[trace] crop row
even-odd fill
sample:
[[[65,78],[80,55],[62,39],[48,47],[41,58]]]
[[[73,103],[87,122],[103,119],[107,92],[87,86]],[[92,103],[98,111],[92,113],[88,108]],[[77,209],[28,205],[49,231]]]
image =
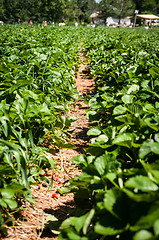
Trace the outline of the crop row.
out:
[[[151,240],[159,238],[159,99],[159,37],[158,30],[146,32],[144,29],[138,29],[134,31],[131,29],[111,29],[99,28],[92,30],[87,30],[87,35],[84,42],[84,51],[91,66],[91,76],[95,78],[95,92],[94,96],[87,96],[88,106],[87,117],[94,123],[87,133],[91,143],[87,149],[85,149],[86,154],[74,157],[72,161],[80,166],[83,172],[80,176],[70,181],[70,185],[61,189],[66,192],[71,190],[75,195],[75,201],[81,212],[76,211],[75,215],[63,222],[60,228],[61,232],[58,239],[81,239],[85,240],[90,239],[129,239],[138,240],[147,239]]]
[[[79,36],[70,28],[43,28],[36,26],[32,27],[24,26],[11,26],[7,25],[1,27],[0,32],[1,36],[0,45],[0,57],[1,55],[0,69],[0,164],[0,232],[6,233],[5,225],[12,220],[12,216],[21,208],[22,200],[24,199],[33,203],[34,201],[30,188],[30,184],[35,184],[40,181],[44,181],[51,184],[49,179],[43,175],[42,169],[50,168],[54,169],[54,163],[49,153],[45,143],[60,148],[64,147],[67,148],[72,147],[69,141],[70,134],[68,128],[75,119],[70,117],[66,117],[66,114],[69,110],[69,105],[74,102],[78,94],[75,85],[75,80],[74,71],[78,68]],[[54,150],[50,148],[50,153],[55,154]]]

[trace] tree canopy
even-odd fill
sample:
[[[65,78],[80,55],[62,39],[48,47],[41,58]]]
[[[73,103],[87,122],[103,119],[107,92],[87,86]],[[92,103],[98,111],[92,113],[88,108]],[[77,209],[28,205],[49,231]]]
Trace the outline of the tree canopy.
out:
[[[138,0],[99,0],[101,1],[93,0],[38,0],[40,1],[34,0],[23,0],[23,3],[19,0],[0,0],[0,20],[1,20],[7,23],[16,23],[20,19],[22,23],[31,20],[34,22],[51,21],[58,22],[65,18],[69,23],[69,21],[89,22],[90,20],[89,16],[95,11],[99,11],[102,17],[106,18],[110,16],[114,16],[119,18],[119,19],[127,15],[133,15],[134,9],[138,9],[140,13],[150,13],[159,14],[159,0],[142,0],[144,1]]]
[[[60,21],[64,18],[68,21],[84,21],[88,22],[89,21],[89,17],[92,11],[96,9],[97,4],[95,0],[38,0],[40,1],[34,0],[23,0],[23,4],[20,0],[0,0],[0,20],[2,20],[7,23],[14,23],[18,21],[19,18],[22,22],[31,20],[34,21],[56,21],[54,22]]]

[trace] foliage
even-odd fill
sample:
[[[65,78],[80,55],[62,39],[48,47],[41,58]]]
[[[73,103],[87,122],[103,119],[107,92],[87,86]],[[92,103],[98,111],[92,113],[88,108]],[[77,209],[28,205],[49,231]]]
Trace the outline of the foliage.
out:
[[[106,19],[106,18],[111,16],[114,15],[114,6],[113,8],[114,1],[112,0],[102,0],[99,5],[98,7],[100,14],[99,13],[99,18]]]
[[[115,6],[114,11],[115,17],[116,15],[119,19],[120,21],[120,19],[128,16],[132,16],[134,11],[133,11],[135,6],[134,6],[132,1],[117,0]]]
[[[23,22],[28,23],[31,19],[33,23],[42,23],[42,21],[53,22],[58,22],[65,18],[66,23],[73,22],[77,20],[81,23],[88,23],[92,20],[89,17],[93,12],[100,11],[100,17],[105,19],[110,16],[114,16],[120,19],[126,16],[132,16],[134,9],[138,9],[140,13],[142,12],[158,14],[159,12],[159,4],[158,0],[152,0],[150,1],[146,0],[142,1],[138,0],[132,0],[127,1],[123,0],[103,0],[99,1],[91,0],[42,0],[38,1],[34,0],[24,0],[22,5],[20,0],[0,0],[0,20],[6,23],[17,23],[20,17],[21,23]]]
[[[94,28],[68,28],[28,26],[2,26],[1,30],[0,51],[1,58],[0,69],[1,73],[0,84],[0,169],[1,176],[0,185],[0,221],[1,225],[0,230],[5,234],[5,225],[12,219],[12,215],[21,208],[22,199],[34,202],[29,186],[43,180],[50,184],[49,179],[41,173],[42,169],[50,168],[54,169],[54,163],[42,141],[46,138],[55,148],[66,147],[72,147],[69,143],[69,128],[74,118],[66,117],[66,113],[69,109],[69,105],[73,103],[78,95],[74,82],[74,71],[78,68],[79,58],[78,54],[80,41],[83,41],[83,49],[91,66],[90,76],[95,77],[95,94],[84,99],[88,104],[87,117],[94,123],[87,133],[91,143],[83,155],[76,156],[71,160],[82,169],[82,174],[66,183],[58,192],[62,193],[73,192],[77,208],[75,213],[61,224],[55,217],[48,218],[49,226],[54,233],[59,234],[59,239],[109,239],[134,240],[159,238],[159,162],[158,158],[159,152],[159,119],[158,115],[159,105],[158,99],[159,95],[159,38],[157,27],[150,32],[143,29],[122,29]]]
[[[0,15],[0,19],[8,23],[17,23],[18,19],[20,18],[22,23],[23,22],[27,22],[31,19],[34,23],[40,23],[43,21],[53,22],[51,21],[57,22],[61,21],[64,17],[67,21],[73,21],[78,20],[81,22],[89,22],[89,17],[91,13],[95,10],[96,6],[96,1],[94,0],[85,0],[81,1],[73,0],[42,0],[38,1],[34,0],[24,0],[22,5],[20,0],[15,0],[5,0],[1,0]]]
[[[67,192],[72,191],[75,195],[75,203],[80,210],[61,224],[59,239],[123,239],[137,240],[144,239],[159,239],[159,214],[158,209],[159,205],[159,164],[158,160],[159,150],[159,120],[158,115],[159,105],[158,101],[159,67],[159,54],[158,56],[159,45],[158,30],[148,33],[144,30],[140,29],[132,32],[132,29],[101,29],[88,30],[84,44],[84,48],[87,58],[91,65],[91,74],[95,79],[96,92],[94,96],[87,96],[89,108],[87,113],[89,120],[96,124],[91,127],[87,133],[91,143],[85,150],[86,154],[74,157],[72,161],[82,169],[82,174],[74,179],[70,180],[70,185],[63,186],[60,192]]]
[[[52,158],[49,153],[55,154],[57,148],[70,148],[74,147],[69,143],[70,134],[67,130],[75,119],[72,117],[66,117],[66,114],[69,110],[69,105],[74,102],[78,94],[75,85],[75,80],[74,72],[78,66],[78,59],[79,39],[77,33],[70,28],[61,29],[48,27],[48,28],[13,26],[4,26],[1,28],[0,53],[1,57],[0,70],[1,74],[0,81],[0,172],[1,176],[0,183],[0,206],[1,212],[0,219],[2,232],[5,232],[4,227],[7,222],[11,220],[11,215],[16,211],[21,208],[21,200],[24,199],[33,203],[34,201],[30,188],[30,184],[36,184],[41,181],[45,181],[51,188],[52,182],[47,176],[42,176],[42,170],[51,168],[54,171],[54,163]],[[55,149],[48,149],[45,144],[46,140]]]
[[[142,1],[138,0],[133,0],[134,4],[135,2],[136,8],[137,9],[138,9],[141,14],[142,11],[142,13],[146,12],[147,13],[153,13],[158,14],[159,10],[159,4],[158,0],[151,0],[153,1],[146,0]]]
[[[134,7],[134,5],[132,1],[116,0],[102,0],[99,5],[98,7],[99,11],[99,17],[103,19],[107,19],[109,17],[115,17],[119,19],[119,22],[121,18],[125,18],[124,17],[133,15],[135,5]]]

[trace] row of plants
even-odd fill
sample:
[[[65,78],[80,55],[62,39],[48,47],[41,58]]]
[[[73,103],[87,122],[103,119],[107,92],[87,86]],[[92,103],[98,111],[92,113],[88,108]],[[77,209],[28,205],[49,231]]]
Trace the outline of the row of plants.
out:
[[[51,189],[53,182],[53,173],[51,180],[45,175],[44,170],[48,168],[54,170],[54,163],[50,153],[54,155],[57,148],[73,148],[69,141],[71,131],[68,130],[71,124],[75,119],[72,117],[66,117],[66,114],[69,110],[69,105],[75,101],[78,95],[75,85],[75,72],[78,68],[80,35],[75,31],[70,28],[58,28],[31,26],[12,26],[8,25],[0,27],[0,54],[1,58],[0,67],[0,177],[0,232],[4,235],[7,233],[6,226],[22,208],[22,204],[24,200],[35,203],[29,185],[44,181],[49,184]],[[51,149],[47,148],[47,144],[53,145]]]
[[[78,208],[72,217],[68,218],[61,224],[59,238],[60,240],[67,239],[73,240],[78,239],[82,240],[93,239],[109,240],[113,239],[154,240],[159,238],[159,99],[159,33],[157,29],[147,32],[143,29],[131,30],[133,29],[111,29],[99,28],[97,29],[87,29],[83,46],[87,59],[91,66],[91,70],[90,75],[95,78],[95,94],[92,96],[87,96],[85,100],[88,104],[88,108],[87,115],[90,121],[94,123],[92,127],[88,130],[87,135],[91,142],[88,148],[85,149],[86,154],[80,155],[71,159],[74,163],[80,166],[82,170],[82,174],[69,182],[70,185],[64,186],[59,190],[65,193],[72,191],[75,196],[75,202]]]

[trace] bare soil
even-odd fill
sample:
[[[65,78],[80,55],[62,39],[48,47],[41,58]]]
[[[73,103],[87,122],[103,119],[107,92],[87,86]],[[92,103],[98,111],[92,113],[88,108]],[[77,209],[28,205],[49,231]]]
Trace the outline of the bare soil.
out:
[[[77,101],[75,106],[73,106],[69,114],[76,117],[78,119],[74,123],[73,127],[75,130],[71,138],[71,142],[76,145],[76,150],[68,149],[63,149],[58,152],[55,156],[53,155],[52,157],[55,163],[54,182],[52,190],[48,192],[48,188],[45,184],[41,184],[38,186],[32,186],[33,195],[35,200],[35,205],[31,205],[30,203],[24,203],[23,208],[22,216],[16,220],[13,226],[8,227],[8,236],[4,239],[9,240],[30,240],[41,239],[46,240],[53,239],[55,240],[59,238],[55,235],[47,228],[42,229],[46,222],[46,218],[51,214],[55,216],[62,221],[70,216],[70,210],[75,208],[74,197],[72,193],[68,194],[65,196],[58,195],[58,198],[53,198],[51,194],[56,193],[59,186],[61,186],[67,179],[73,178],[81,173],[81,170],[69,160],[74,156],[84,153],[84,148],[88,146],[89,141],[88,141],[86,133],[88,129],[89,122],[86,116],[86,112],[87,106],[83,101]],[[85,94],[89,94],[89,92],[93,90],[94,83],[93,79],[89,78],[88,70],[88,66],[86,62],[83,54],[81,49],[80,55],[81,63],[77,75],[76,81],[76,85],[79,92],[82,97],[84,93]]]

